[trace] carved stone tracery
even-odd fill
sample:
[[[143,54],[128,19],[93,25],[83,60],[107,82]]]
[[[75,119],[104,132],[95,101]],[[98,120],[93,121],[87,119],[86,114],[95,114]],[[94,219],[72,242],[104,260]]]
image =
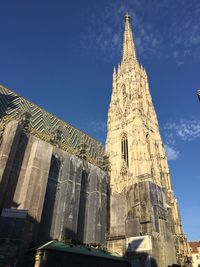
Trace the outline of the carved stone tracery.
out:
[[[147,233],[153,236],[152,229],[158,232],[163,239],[163,247],[167,248],[171,247],[171,255],[175,264],[174,242],[165,239],[166,233],[170,233],[171,239],[176,232],[177,237],[183,235],[182,227],[176,227],[175,233],[172,232],[169,225],[160,221],[171,221],[175,225],[177,221],[180,222],[180,217],[176,210],[176,204],[172,207],[170,202],[173,198],[175,203],[177,203],[174,196],[169,200],[168,196],[172,190],[168,171],[168,167],[159,131],[157,118],[150,94],[147,75],[145,70],[137,61],[132,34],[130,27],[130,17],[126,15],[125,22],[125,26],[122,61],[118,66],[117,72],[114,67],[113,80],[113,91],[108,115],[109,119],[106,146],[106,151],[109,156],[111,169],[110,172],[110,180],[112,189],[111,196],[110,234],[112,237],[111,248],[115,248],[119,252],[120,248],[117,237],[125,232],[129,237]],[[129,157],[129,167],[125,161],[124,157],[121,153],[121,136],[123,132],[127,132]],[[118,211],[120,205],[124,205],[127,221],[122,223],[122,215]],[[117,202],[122,200],[117,194],[121,195],[122,191],[127,193],[126,202],[121,203]],[[159,259],[158,266],[168,266],[171,261],[164,263],[164,259]],[[130,192],[134,192],[134,190],[138,192],[138,197],[134,198]],[[168,213],[167,209],[170,205],[172,216]],[[185,250],[184,255],[190,252]],[[116,234],[116,240],[113,239]],[[158,226],[162,223],[162,227]],[[116,231],[119,231],[117,236]],[[138,206],[136,209],[136,202]]]

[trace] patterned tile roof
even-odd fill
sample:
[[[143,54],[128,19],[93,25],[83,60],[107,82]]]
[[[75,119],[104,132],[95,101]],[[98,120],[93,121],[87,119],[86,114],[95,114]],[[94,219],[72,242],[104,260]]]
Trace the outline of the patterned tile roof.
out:
[[[61,135],[60,146],[62,149],[68,151],[69,153],[76,154],[77,150],[82,142],[86,148],[87,160],[98,165],[98,161],[102,161],[104,151],[101,143],[79,130],[67,123],[58,118],[54,115],[32,103],[21,96],[10,90],[1,85],[0,86],[0,112],[1,124],[4,121],[8,121],[12,119],[20,120],[23,114],[27,113],[31,115],[30,120],[30,132],[41,139],[46,141],[50,141],[55,132],[59,130]]]
[[[196,241],[192,242],[189,242],[189,246],[191,247],[192,251],[190,252],[194,253],[198,253],[198,252],[197,248],[200,247],[200,241]]]

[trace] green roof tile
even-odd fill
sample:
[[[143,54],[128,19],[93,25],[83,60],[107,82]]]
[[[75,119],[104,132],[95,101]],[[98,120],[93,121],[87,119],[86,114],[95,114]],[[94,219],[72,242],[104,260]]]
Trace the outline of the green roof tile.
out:
[[[99,249],[78,245],[56,241],[51,241],[38,248],[38,250],[54,250],[62,252],[72,253],[86,255],[90,256],[101,257],[114,260],[123,261],[127,261],[127,259],[123,257],[116,253],[113,253],[109,252]]]

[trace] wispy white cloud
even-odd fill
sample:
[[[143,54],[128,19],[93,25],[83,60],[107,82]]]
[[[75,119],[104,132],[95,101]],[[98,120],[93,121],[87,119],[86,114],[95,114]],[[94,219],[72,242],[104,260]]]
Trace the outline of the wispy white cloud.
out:
[[[99,53],[108,60],[118,58],[121,52],[123,37],[123,18],[126,11],[130,13],[132,20],[132,26],[134,34],[137,51],[140,57],[150,59],[162,59],[169,58],[173,59],[176,63],[181,64],[189,60],[200,60],[200,28],[199,24],[200,10],[200,5],[199,0],[188,1],[186,0],[165,0],[159,1],[133,0],[128,3],[120,0],[112,2],[102,9],[98,6],[94,4],[89,12],[90,25],[83,33],[81,40],[82,45],[89,51]],[[93,13],[99,16],[91,15]]]
[[[105,134],[107,129],[107,125],[106,122],[100,121],[91,121],[90,123],[89,121],[88,127],[87,125],[88,130],[92,131],[96,133],[102,134],[103,133]]]
[[[167,158],[169,161],[176,160],[179,158],[180,154],[180,152],[175,150],[174,148],[166,144],[164,144],[164,148],[166,153]]]
[[[166,123],[162,129],[164,136],[165,139],[167,144],[174,145],[176,141],[176,138],[178,138],[184,141],[192,141],[200,137],[200,120],[196,119],[190,119],[192,120],[187,119],[183,119],[177,122],[170,122]]]

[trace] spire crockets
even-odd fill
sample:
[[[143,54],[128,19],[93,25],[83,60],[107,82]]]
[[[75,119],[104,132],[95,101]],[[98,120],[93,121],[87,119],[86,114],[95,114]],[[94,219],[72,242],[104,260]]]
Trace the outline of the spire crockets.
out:
[[[125,16],[125,29],[124,34],[123,51],[123,56],[122,61],[128,60],[128,59],[132,58],[136,59],[135,47],[134,45],[132,33],[130,23],[130,17],[127,12]]]

